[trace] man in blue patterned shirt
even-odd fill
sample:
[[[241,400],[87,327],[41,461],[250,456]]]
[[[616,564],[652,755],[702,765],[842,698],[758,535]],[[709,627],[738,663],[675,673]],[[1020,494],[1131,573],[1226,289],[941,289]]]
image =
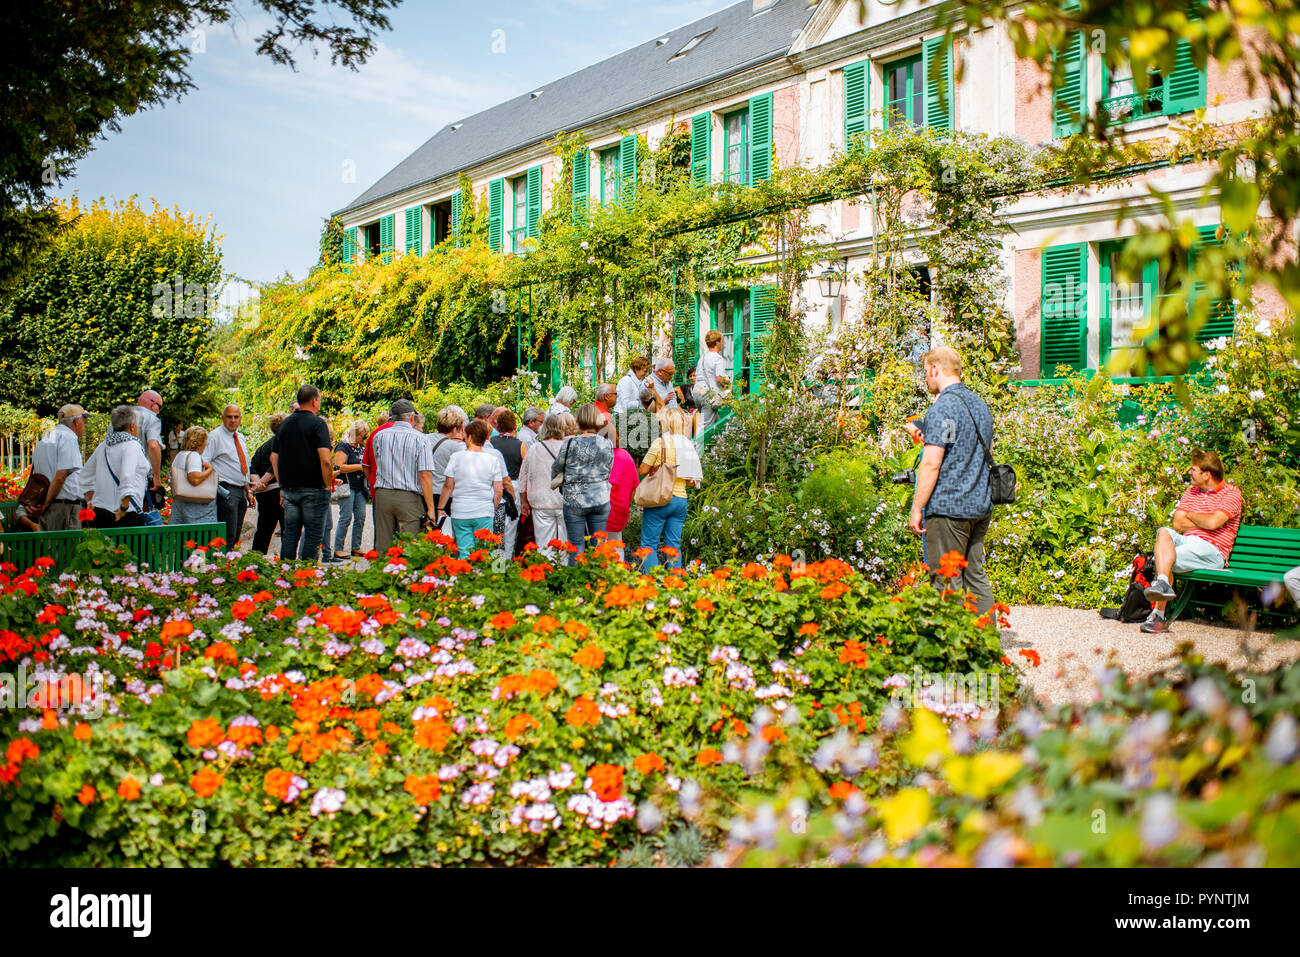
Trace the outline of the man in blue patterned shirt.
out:
[[[984,567],[984,541],[990,522],[992,510],[988,455],[993,439],[993,420],[986,403],[961,383],[961,359],[954,349],[942,346],[928,351],[923,358],[927,390],[936,397],[924,420],[924,445],[908,527],[923,536],[935,586],[972,594],[981,613],[989,611],[994,601]],[[948,579],[938,574],[942,557],[956,551],[967,563]]]

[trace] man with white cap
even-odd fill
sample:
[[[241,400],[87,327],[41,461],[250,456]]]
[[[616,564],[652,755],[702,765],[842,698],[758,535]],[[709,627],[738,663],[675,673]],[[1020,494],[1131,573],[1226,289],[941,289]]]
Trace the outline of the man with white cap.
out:
[[[33,473],[40,474],[50,481],[45,507],[40,518],[41,529],[46,531],[79,530],[81,526],[79,512],[86,504],[82,493],[80,471],[83,465],[80,443],[88,413],[78,404],[68,404],[59,409],[57,425],[38,442],[33,453],[32,466]]]

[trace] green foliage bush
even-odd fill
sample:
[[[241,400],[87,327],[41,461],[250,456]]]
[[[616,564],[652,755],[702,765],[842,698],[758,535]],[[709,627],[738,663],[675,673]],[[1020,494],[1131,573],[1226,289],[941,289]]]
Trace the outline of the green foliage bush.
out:
[[[219,241],[211,227],[191,214],[156,206],[147,212],[134,198],[111,206],[100,201],[86,210],[74,202],[59,209],[66,228],[34,262],[20,283],[0,301],[0,390],[12,403],[49,415],[69,401],[103,412],[122,402],[132,402],[148,387],[164,395],[164,416],[187,421],[218,412],[210,341],[213,313],[223,279]],[[173,284],[177,276],[189,290],[176,300]]]

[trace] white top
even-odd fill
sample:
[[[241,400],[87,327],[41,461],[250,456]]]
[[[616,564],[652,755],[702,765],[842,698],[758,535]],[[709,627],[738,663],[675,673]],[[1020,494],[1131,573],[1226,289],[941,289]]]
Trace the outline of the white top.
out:
[[[78,439],[72,428],[60,423],[40,440],[35,447],[32,460],[32,472],[44,476],[52,482],[57,471],[66,470],[70,471],[56,500],[70,499],[75,500],[82,497],[82,486],[80,473],[83,463]]]
[[[648,381],[649,383],[661,400],[666,400],[664,408],[676,408],[678,405],[675,390],[675,386],[670,382],[665,385],[657,375],[651,375]]]
[[[558,415],[570,413],[571,408],[557,401],[552,403],[550,407],[546,410],[546,415]]]
[[[237,445],[243,449],[245,465],[251,461],[247,443],[241,433],[229,431],[224,424],[209,433],[202,455],[202,461],[212,464],[217,476],[218,482],[239,486],[246,486],[250,480],[247,470],[241,470]]]
[[[453,480],[451,515],[453,519],[462,519],[491,517],[494,513],[494,482],[504,482],[507,474],[503,457],[498,453],[494,455],[484,449],[478,452],[465,449],[452,455],[446,469],[446,477]]]
[[[445,482],[447,464],[455,453],[467,449],[466,444],[459,440],[453,439],[441,434],[428,436],[432,455],[432,471],[434,499],[436,504],[440,496]]]
[[[112,512],[120,506],[122,497],[129,496],[136,510],[140,510],[145,499],[146,483],[152,466],[137,442],[128,441],[109,446],[102,441],[85,465],[81,478],[84,493],[93,493],[93,502],[96,507]],[[113,473],[117,476],[118,482],[113,481]]]
[[[637,378],[630,369],[619,381],[616,386],[616,402],[612,412],[625,412],[641,409],[640,394],[643,388],[643,381]]]
[[[523,445],[530,448],[537,440],[537,432],[526,426],[520,426],[517,432],[517,436]]]
[[[697,362],[695,385],[696,396],[705,396],[711,406],[715,406],[725,398],[728,391],[718,383],[719,376],[729,378],[727,366],[720,352],[706,350]]]
[[[516,488],[526,493],[530,509],[562,509],[564,504],[561,491],[551,488],[552,474],[552,465],[563,443],[563,439],[549,439],[544,441],[538,440],[523,461]]]

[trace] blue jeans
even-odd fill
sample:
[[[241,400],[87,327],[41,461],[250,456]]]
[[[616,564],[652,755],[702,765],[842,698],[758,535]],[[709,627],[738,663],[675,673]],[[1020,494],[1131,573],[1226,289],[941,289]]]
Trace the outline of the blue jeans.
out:
[[[281,558],[287,561],[298,558],[316,561],[321,543],[326,513],[329,509],[329,493],[323,488],[297,488],[281,488],[284,505],[284,515],[282,526]]]
[[[367,495],[363,492],[353,490],[350,498],[339,502],[339,514],[336,530],[334,547],[336,551],[343,550],[349,526],[352,525],[352,551],[360,551],[366,516]]]
[[[164,525],[162,516],[159,510],[155,509],[150,511],[144,511],[140,512],[142,520],[142,524],[148,526],[160,526]]]
[[[659,563],[659,554],[660,538],[662,534],[664,546],[677,549],[679,554],[667,560],[664,564],[672,568],[681,567],[680,556],[681,535],[688,512],[688,499],[674,495],[668,503],[660,507],[643,509],[641,529],[641,547],[652,549],[651,553],[642,561],[642,569],[647,570]]]
[[[469,554],[479,548],[489,547],[487,543],[474,538],[474,533],[479,530],[492,531],[493,517],[489,516],[459,519],[452,518],[451,523],[459,558],[463,560],[468,560]]]
[[[587,546],[586,539],[596,533],[605,531],[607,521],[610,510],[610,503],[606,502],[598,505],[581,508],[564,504],[563,514],[568,540],[576,546],[579,552],[585,551]],[[566,563],[573,564],[571,552]]]

